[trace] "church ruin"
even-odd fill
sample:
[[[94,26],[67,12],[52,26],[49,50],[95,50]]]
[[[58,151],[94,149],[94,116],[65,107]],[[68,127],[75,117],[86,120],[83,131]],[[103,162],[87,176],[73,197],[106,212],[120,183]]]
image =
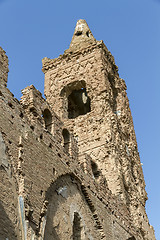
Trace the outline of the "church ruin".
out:
[[[7,88],[8,68],[8,59],[3,49],[0,47],[0,240],[102,240],[155,240],[153,227],[149,223],[145,208],[147,197],[144,180],[129,103],[126,92],[126,85],[124,80],[119,77],[118,68],[115,64],[114,58],[108,50],[103,41],[97,41],[92,34],[85,20],[78,20],[70,46],[62,55],[55,59],[50,59],[46,57],[42,60],[42,70],[45,76],[45,100],[40,92],[32,85],[22,90],[23,95],[19,102]]]

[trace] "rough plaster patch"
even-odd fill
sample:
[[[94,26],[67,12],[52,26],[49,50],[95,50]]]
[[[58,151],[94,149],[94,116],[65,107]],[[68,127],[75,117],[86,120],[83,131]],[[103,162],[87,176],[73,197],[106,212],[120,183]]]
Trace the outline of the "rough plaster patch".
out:
[[[2,135],[0,131],[0,165],[2,165],[8,168],[8,159],[6,153],[6,148]]]
[[[60,194],[62,197],[67,198],[68,196],[67,191],[67,187],[66,186],[62,187],[58,188],[58,190],[56,190],[59,196]]]

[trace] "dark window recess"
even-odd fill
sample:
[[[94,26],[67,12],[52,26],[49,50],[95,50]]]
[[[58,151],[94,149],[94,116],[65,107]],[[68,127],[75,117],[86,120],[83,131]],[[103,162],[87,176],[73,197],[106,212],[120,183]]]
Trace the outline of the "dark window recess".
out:
[[[31,109],[30,107],[30,112],[32,113],[34,117],[37,117],[38,115],[36,110],[33,106]]]
[[[34,132],[34,126],[32,125],[30,127]]]
[[[89,31],[86,32],[87,37],[90,37]]]
[[[96,163],[92,161],[91,160],[91,165],[93,176],[94,174],[95,179],[98,179],[100,175],[100,170],[99,172],[98,167]]]
[[[24,116],[22,112],[21,111],[19,115],[22,119],[23,117]]]
[[[67,150],[65,151],[69,153],[70,141],[70,134],[68,130],[67,129],[63,129],[62,133],[63,137],[63,143],[64,149]]]
[[[13,104],[10,102],[8,102],[8,104],[13,110]]]
[[[81,240],[81,233],[82,229],[81,224],[81,219],[78,213],[76,212],[74,213],[73,228],[73,240]]]
[[[52,144],[50,142],[49,147],[50,148],[52,148]]]
[[[45,122],[45,128],[50,132],[51,132],[52,126],[52,117],[51,112],[47,109],[45,109],[43,113],[43,117]]]
[[[74,90],[68,97],[68,118],[71,119],[78,117],[80,115],[84,115],[91,111],[90,103],[90,99],[87,95],[86,89],[84,88],[83,88],[79,90]]]
[[[78,31],[74,34],[77,36],[78,36],[82,35],[82,31]]]
[[[53,175],[57,174],[56,173],[56,169],[54,167],[53,169]]]

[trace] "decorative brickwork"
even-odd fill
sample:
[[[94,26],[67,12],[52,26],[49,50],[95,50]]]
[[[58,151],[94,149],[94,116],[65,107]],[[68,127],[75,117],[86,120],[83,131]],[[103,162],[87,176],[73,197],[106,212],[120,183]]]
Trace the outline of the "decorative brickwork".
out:
[[[145,204],[147,197],[142,169],[137,146],[133,123],[126,91],[126,83],[118,76],[118,68],[115,64],[113,57],[102,41],[96,41],[91,32],[85,20],[78,20],[69,49],[56,59],[45,58],[42,60],[45,77],[45,100],[40,92],[32,85],[21,91],[23,95],[20,102],[15,98],[6,87],[8,70],[8,60],[4,52],[0,47],[0,172],[1,183],[0,222],[0,239],[47,240],[53,239],[58,240],[98,240],[102,239],[117,240],[123,239],[150,240],[155,240],[153,227],[149,224],[145,209]]]

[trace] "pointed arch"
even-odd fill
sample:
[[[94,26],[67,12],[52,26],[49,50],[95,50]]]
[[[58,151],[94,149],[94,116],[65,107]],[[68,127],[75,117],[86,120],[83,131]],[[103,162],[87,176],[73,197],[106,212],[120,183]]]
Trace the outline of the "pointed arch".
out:
[[[73,119],[81,115],[84,115],[90,112],[91,112],[91,100],[89,96],[88,97],[86,82],[83,80],[80,81],[75,81],[65,86],[61,91],[60,96],[64,97],[63,98],[63,103],[66,117],[67,117],[67,114],[69,119]]]

